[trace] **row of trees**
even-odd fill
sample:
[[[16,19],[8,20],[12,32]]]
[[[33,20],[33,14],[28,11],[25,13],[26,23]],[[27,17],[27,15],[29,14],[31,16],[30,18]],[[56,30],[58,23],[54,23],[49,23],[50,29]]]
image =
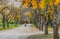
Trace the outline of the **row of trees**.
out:
[[[41,30],[43,31],[43,24],[45,26],[45,34],[48,34],[48,25],[50,24],[53,27],[53,36],[54,38],[53,39],[59,39],[59,35],[58,35],[58,23],[57,20],[58,20],[58,6],[60,5],[60,0],[22,0],[21,5],[23,8],[28,8],[30,10],[31,13],[28,14],[26,14],[29,15],[30,14],[31,16],[29,16],[30,17],[30,20],[33,20],[35,26]],[[11,20],[14,20],[16,25],[17,25],[20,19],[20,14],[22,14],[22,13],[20,13],[20,9],[17,8],[17,6],[16,6],[15,5],[13,6],[13,4],[11,6],[10,3],[7,2],[3,2],[3,0],[1,0],[1,2],[0,2],[0,13],[1,13],[3,20],[2,20],[2,23],[3,23],[3,28],[5,28],[5,25],[7,23],[7,27],[9,27],[9,23]],[[15,0],[17,2],[18,0]],[[22,16],[21,19],[22,19]],[[33,16],[31,17],[31,16]]]
[[[60,0],[22,0],[21,5],[26,8],[30,9],[31,13],[33,18],[32,19],[34,23],[35,26],[41,30],[43,30],[43,24],[45,27],[45,34],[48,34],[48,24],[50,24],[53,28],[53,39],[59,39],[58,30],[58,21],[57,23],[58,17],[58,7],[60,4]]]
[[[8,28],[9,28],[9,21],[10,23],[12,19],[14,21],[16,26],[17,26],[18,22],[20,19],[20,12],[18,8],[18,7],[13,4],[12,5],[9,1],[8,3],[8,0],[0,0],[0,13],[2,16],[2,20],[3,28],[5,28],[6,23]],[[14,5],[14,6],[13,7],[13,5]]]

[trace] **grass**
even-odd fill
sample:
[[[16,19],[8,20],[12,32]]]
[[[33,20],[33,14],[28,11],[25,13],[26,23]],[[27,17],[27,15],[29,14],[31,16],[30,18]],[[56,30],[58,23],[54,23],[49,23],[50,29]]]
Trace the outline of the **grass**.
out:
[[[53,27],[48,26],[50,27],[48,27],[48,32],[53,32]],[[33,23],[31,26],[32,28],[36,28]],[[60,33],[60,26],[59,24],[58,30]],[[45,30],[45,25],[43,28],[44,32]]]
[[[0,31],[3,30],[5,30],[11,29],[19,27],[20,26],[15,26],[15,24],[10,24],[8,29],[6,25],[5,29],[3,27],[3,25],[2,27],[0,23]]]
[[[34,24],[33,24],[29,27],[35,28]]]
[[[33,24],[29,27],[31,27],[33,31],[38,31],[40,30],[33,25],[35,24]]]
[[[32,35],[27,38],[28,39],[53,39],[53,35],[52,34],[44,35],[46,34],[41,34],[39,35]],[[58,36],[60,37],[60,35]],[[60,38],[59,38],[59,39],[60,39]]]
[[[53,27],[48,27],[48,31],[51,32],[53,32]],[[60,32],[60,25],[58,28],[58,32]],[[43,27],[43,28],[45,32],[45,27]]]
[[[51,34],[45,35],[47,34],[40,34],[38,35],[32,35],[27,38],[28,39],[53,39],[53,35]],[[50,27],[48,27],[48,32],[53,32],[53,27],[48,26]],[[34,24],[32,24],[31,27],[34,28],[35,28]],[[59,25],[58,31],[60,32],[60,27]],[[59,39],[60,39],[60,33],[59,35]],[[42,28],[45,30],[45,27]]]

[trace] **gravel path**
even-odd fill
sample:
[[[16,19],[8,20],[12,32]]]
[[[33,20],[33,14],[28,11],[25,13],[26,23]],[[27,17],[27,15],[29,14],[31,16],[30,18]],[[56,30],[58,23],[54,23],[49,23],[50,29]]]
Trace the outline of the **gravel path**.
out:
[[[22,25],[18,28],[12,29],[1,31],[0,32],[0,39],[25,39],[29,36],[35,34],[43,34],[45,32],[40,31],[36,32],[38,31],[33,32],[30,26],[30,24],[27,24],[27,27],[24,26],[24,24]]]

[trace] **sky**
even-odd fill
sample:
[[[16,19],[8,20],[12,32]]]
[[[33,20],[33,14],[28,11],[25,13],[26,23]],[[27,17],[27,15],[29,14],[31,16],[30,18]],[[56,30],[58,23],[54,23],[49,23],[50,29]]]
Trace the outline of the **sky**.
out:
[[[14,4],[15,5],[19,7],[19,6],[21,2],[20,1],[22,0],[18,0],[18,2],[16,2],[13,0],[9,0],[9,2]]]

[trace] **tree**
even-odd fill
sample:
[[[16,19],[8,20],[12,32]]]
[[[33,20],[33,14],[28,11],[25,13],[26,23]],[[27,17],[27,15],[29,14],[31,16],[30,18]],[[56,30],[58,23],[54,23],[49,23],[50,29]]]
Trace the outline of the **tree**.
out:
[[[54,9],[54,15],[53,13],[54,18],[53,23],[53,39],[59,39],[58,28],[58,24],[57,22],[58,18],[57,20],[58,16],[57,5],[59,4],[59,0],[58,1],[56,0],[52,0]]]
[[[15,6],[11,6],[10,15],[8,18],[11,17],[10,21],[13,20],[15,21],[15,25],[16,27],[19,22],[20,16],[20,12],[17,6],[13,5]]]
[[[1,8],[0,11],[3,17],[3,21],[2,22],[3,24],[3,28],[5,28],[5,24],[6,18],[6,12],[5,14],[7,7],[8,9],[8,5],[6,4],[5,6],[2,2],[0,8]]]
[[[46,12],[46,16],[44,16],[46,20],[45,20],[44,24],[45,22],[45,34],[48,34],[48,25],[50,20],[51,23],[49,24],[53,24],[50,26],[53,26],[53,33],[54,39],[59,39],[58,30],[57,18],[58,18],[57,6],[60,2],[59,0],[58,1],[56,0],[37,0],[39,1],[35,0],[31,0],[29,1],[23,0],[22,3],[23,7],[24,5],[27,6],[28,4],[28,8],[32,8],[33,10],[33,14],[34,12],[33,17],[35,17],[33,20],[34,23],[37,27],[38,25],[40,29],[41,24],[41,22],[40,24],[42,17],[41,19],[41,15],[44,15]],[[43,8],[47,9],[45,11],[45,13],[40,13],[45,9]],[[41,6],[42,6],[42,7],[41,8]],[[44,6],[45,6],[45,7],[44,8]],[[53,8],[55,9],[52,9]],[[41,26],[41,28],[42,28],[42,27]]]

